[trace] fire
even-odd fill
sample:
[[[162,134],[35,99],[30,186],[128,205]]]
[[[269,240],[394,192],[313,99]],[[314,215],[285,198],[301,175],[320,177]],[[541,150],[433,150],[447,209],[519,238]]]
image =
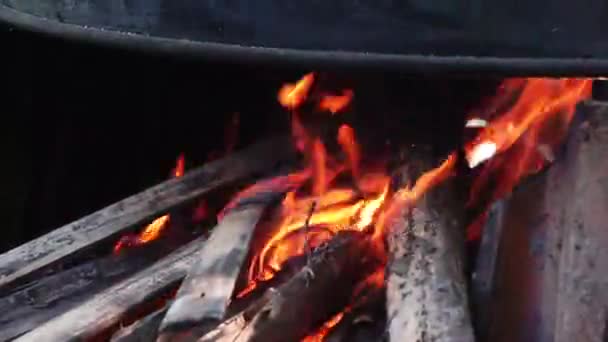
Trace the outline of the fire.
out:
[[[307,158],[308,166],[299,172],[298,184],[288,193],[267,230],[271,232],[270,236],[263,246],[253,255],[248,272],[248,285],[237,294],[237,298],[242,298],[256,288],[258,283],[272,278],[291,257],[305,254],[305,248],[313,248],[343,230],[370,231],[381,237],[381,213],[387,200],[391,197],[391,202],[406,202],[410,205],[431,188],[450,176],[456,162],[456,153],[452,154],[438,168],[429,171],[418,179],[413,187],[401,189],[390,197],[390,177],[384,173],[372,172],[361,168],[361,151],[356,139],[355,131],[351,126],[344,124],[339,127],[335,138],[345,157],[343,162],[329,153],[321,138],[313,135],[301,123],[300,113],[292,113],[292,133],[296,146]],[[311,73],[295,84],[288,84],[279,91],[279,101],[289,109],[293,109],[304,100],[312,81]],[[337,176],[346,171],[351,172],[352,186],[339,187],[332,184]],[[304,189],[301,185],[311,181],[310,195],[303,195]],[[264,185],[256,184],[251,188],[258,192]],[[274,179],[269,182],[279,181]]]
[[[350,103],[352,99],[354,94],[352,90],[346,90],[343,91],[342,95],[326,95],[322,97],[319,103],[319,109],[328,111],[332,113],[332,114],[336,114],[341,111],[345,109]]]
[[[170,214],[166,214],[158,218],[148,225],[138,234],[129,234],[121,237],[114,247],[114,253],[117,254],[125,247],[131,247],[145,244],[157,239],[168,225],[170,220]],[[176,165],[172,172],[172,177],[180,177],[184,175],[185,169],[185,159],[183,154],[180,154],[177,160]]]
[[[397,191],[391,200],[390,205],[380,218],[376,224],[376,228],[374,231],[374,238],[380,240],[383,238],[388,221],[389,222],[405,208],[415,205],[419,198],[434,187],[452,176],[456,164],[457,158],[456,153],[452,153],[446,160],[442,162],[440,166],[424,173],[416,180],[413,187],[406,186]]]
[[[484,161],[489,159],[497,153],[502,153],[511,147],[525,133],[532,128],[539,129],[546,120],[556,115],[561,116],[565,122],[569,123],[573,116],[576,104],[582,100],[589,97],[591,93],[591,79],[565,79],[532,78],[517,82],[511,81],[503,87],[508,90],[503,96],[512,97],[519,93],[517,101],[511,109],[500,115],[483,129],[474,141],[465,147],[466,156],[470,166],[475,167]],[[495,102],[507,102],[501,98]]]
[[[346,124],[339,125],[335,137],[341,154],[334,153],[324,140],[303,124],[304,114],[296,110],[305,102],[318,102],[314,108],[328,111],[334,114],[343,110],[351,103],[354,93],[350,90],[344,90],[341,95],[309,96],[316,77],[311,72],[295,83],[283,85],[278,94],[279,103],[290,111],[292,135],[296,149],[305,156],[306,166],[300,171],[253,185],[247,191],[254,192],[263,191],[265,182],[291,182],[293,186],[264,229],[268,236],[260,248],[254,251],[248,271],[248,284],[235,297],[242,298],[258,287],[259,283],[273,278],[292,257],[306,255],[306,248],[313,248],[329,240],[341,230],[355,230],[369,232],[376,252],[384,253],[384,237],[390,221],[405,208],[413,207],[423,195],[456,174],[459,151],[454,151],[433,169],[429,170],[399,189],[391,189],[388,172],[373,172],[362,163],[362,151],[353,128]],[[573,116],[576,104],[590,95],[591,79],[575,79],[517,78],[504,81],[497,96],[484,106],[482,111],[471,114],[465,123],[466,128],[479,130],[477,136],[464,146],[464,160],[472,168],[479,168],[471,190],[471,199],[492,179],[498,178],[494,199],[506,193],[525,176],[540,169],[544,164],[554,159],[553,150],[562,138]],[[355,304],[355,299],[350,305],[330,319],[315,333],[305,338],[305,342],[321,341]],[[382,288],[384,280],[384,269],[380,269],[361,283],[358,292],[365,288]],[[475,221],[468,238],[476,238],[480,235],[485,213]],[[338,184],[339,175],[350,173],[351,185]],[[240,195],[233,202],[238,202]]]
[[[353,177],[357,180],[359,176],[360,153],[360,149],[355,139],[354,131],[349,125],[343,124],[338,130],[338,134],[337,139],[342,148],[345,152],[347,156],[348,160],[348,165],[351,170]]]
[[[299,107],[305,100],[314,82],[314,73],[310,73],[306,75],[295,84],[285,84],[280,90],[278,94],[278,99],[281,105],[289,109],[295,109]]]
[[[575,112],[576,104],[590,96],[592,79],[570,79],[531,78],[527,79],[507,79],[500,88],[500,92],[492,101],[485,113],[476,114],[474,118],[487,116],[481,120],[487,121],[475,138],[465,146],[465,155],[471,169],[484,163],[484,167],[479,173],[472,185],[469,203],[471,205],[476,202],[482,189],[493,179],[497,181],[492,198],[496,199],[507,195],[522,178],[539,170],[554,159],[553,151],[563,139]]]
[[[330,320],[326,321],[320,329],[315,333],[304,338],[301,342],[322,342],[325,338],[328,333],[332,331],[332,330],[343,318],[345,313],[350,312],[349,307],[343,311],[336,314]]]

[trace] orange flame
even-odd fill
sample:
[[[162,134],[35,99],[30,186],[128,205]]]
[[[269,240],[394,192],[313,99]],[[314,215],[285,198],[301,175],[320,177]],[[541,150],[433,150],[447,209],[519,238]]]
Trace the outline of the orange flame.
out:
[[[304,338],[301,342],[322,342],[325,338],[332,330],[343,318],[348,309],[348,308],[343,311],[338,313],[331,318],[322,325],[315,333]]]
[[[149,224],[138,234],[128,234],[121,237],[114,247],[114,253],[117,254],[121,252],[121,250],[127,247],[139,246],[150,242],[159,238],[162,232],[168,225],[170,220],[170,214],[166,214],[157,218]],[[180,177],[184,175],[185,169],[185,159],[183,154],[180,154],[177,160],[176,165],[172,172],[173,177]]]
[[[320,138],[312,136],[301,123],[299,113],[292,113],[292,135],[298,150],[305,153],[309,164],[302,172],[311,177],[312,183],[311,196],[298,195],[295,189],[285,197],[277,217],[270,225],[271,235],[260,250],[253,257],[249,268],[248,285],[236,295],[239,299],[257,287],[257,283],[272,278],[291,257],[304,254],[306,246],[313,248],[323,242],[328,240],[339,231],[348,229],[363,230],[372,225],[388,193],[389,177],[383,174],[369,174],[359,177],[360,154],[353,129],[346,125],[341,126],[336,137],[347,157],[347,165],[334,165],[334,159],[329,156],[325,146]],[[279,101],[288,108],[292,109],[300,104],[312,81],[312,74],[308,74],[296,85],[285,85],[279,93]],[[361,178],[361,187],[356,189],[352,188],[330,188],[330,184],[339,174],[348,169],[352,171],[356,179]]]
[[[591,93],[591,79],[563,79],[531,78],[524,81],[516,82],[512,81],[505,86],[508,91],[505,96],[513,97],[515,92],[520,92],[519,98],[513,107],[508,111],[489,123],[480,133],[474,141],[467,145],[465,149],[467,161],[471,167],[475,167],[484,161],[489,159],[496,154],[507,150],[532,126],[544,121],[554,115],[562,115],[565,121],[569,123],[574,113],[575,105],[581,100],[589,97]]]
[[[326,95],[322,97],[319,103],[319,109],[328,111],[335,114],[345,109],[350,103],[352,99],[354,94],[352,90],[343,90],[342,95]]]
[[[536,172],[553,159],[553,150],[562,140],[571,122],[577,104],[591,95],[592,79],[565,79],[531,78],[528,79],[513,79],[505,81],[499,94],[493,99],[492,116],[485,127],[480,131],[476,138],[465,146],[465,155],[470,167],[475,167],[488,160],[474,181],[471,190],[469,205],[474,204],[485,185],[495,178],[497,183],[493,191],[492,199],[497,199],[510,193],[523,177]]]
[[[342,311],[334,315],[327,321],[316,331],[312,334],[305,337],[301,342],[322,342],[327,336],[342,320],[345,314],[349,314],[357,305],[365,303],[368,300],[368,296],[362,294],[364,291],[372,288],[377,289],[382,289],[384,285],[385,267],[381,267],[358,283],[353,292],[353,303],[349,305]]]
[[[374,239],[383,239],[387,223],[394,219],[403,209],[413,206],[424,194],[437,185],[441,183],[453,175],[453,171],[456,164],[457,158],[456,153],[452,153],[448,157],[440,166],[431,170],[426,172],[417,179],[413,187],[406,186],[396,192],[391,200],[390,205],[380,218],[376,224],[376,228],[374,232]]]
[[[348,125],[344,124],[339,128],[337,140],[346,154],[348,159],[348,163],[352,173],[355,180],[358,180],[359,176],[360,152],[359,146],[355,140],[354,130]]]
[[[280,104],[289,109],[295,109],[299,107],[305,101],[308,94],[314,82],[314,73],[307,74],[295,84],[285,84],[280,90],[278,94],[278,99]]]

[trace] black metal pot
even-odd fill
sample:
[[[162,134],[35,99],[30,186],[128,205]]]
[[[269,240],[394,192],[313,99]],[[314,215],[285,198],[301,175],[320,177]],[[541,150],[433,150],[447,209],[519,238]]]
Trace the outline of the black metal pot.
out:
[[[496,75],[602,75],[608,73],[608,41],[603,37],[608,28],[608,3],[600,0],[591,0],[585,3],[562,0],[541,0],[521,2],[497,0],[278,0],[0,0],[0,20],[23,29],[77,40],[166,54],[238,61],[296,65],[319,68],[330,67],[352,67],[423,72],[490,73]]]

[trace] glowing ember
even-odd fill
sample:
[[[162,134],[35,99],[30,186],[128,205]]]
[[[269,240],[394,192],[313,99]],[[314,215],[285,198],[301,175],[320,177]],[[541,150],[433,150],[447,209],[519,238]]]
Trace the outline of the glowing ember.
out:
[[[470,168],[474,168],[483,162],[491,158],[495,155],[497,151],[497,144],[491,141],[486,141],[474,146],[471,151],[467,156],[468,162]]]
[[[322,327],[315,333],[304,338],[301,342],[322,342],[326,336],[342,319],[347,311],[348,310],[344,310],[346,311],[340,312],[324,323]]]
[[[354,94],[352,90],[344,90],[342,94],[337,96],[335,95],[327,95],[321,98],[319,105],[319,109],[328,111],[335,114],[345,109],[350,103],[352,99]]]
[[[280,104],[289,109],[295,109],[299,107],[305,100],[311,87],[314,82],[314,73],[309,73],[300,80],[295,84],[285,84],[280,90],[278,94],[278,99]]]
[[[161,234],[164,228],[168,226],[170,219],[170,214],[166,214],[156,219],[148,225],[138,234],[128,234],[120,238],[114,247],[114,253],[117,254],[123,249],[127,247],[132,247],[145,244],[157,239]],[[182,153],[180,154],[177,160],[175,169],[172,172],[173,177],[180,177],[184,175],[185,169],[185,159]]]

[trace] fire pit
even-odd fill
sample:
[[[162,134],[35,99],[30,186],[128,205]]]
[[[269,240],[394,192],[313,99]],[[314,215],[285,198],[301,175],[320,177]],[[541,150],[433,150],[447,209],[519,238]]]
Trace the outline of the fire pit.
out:
[[[602,271],[608,264],[606,222],[606,103],[591,100],[592,84],[608,70],[601,2],[591,3],[572,17],[570,2],[520,4],[440,1],[379,2],[353,1],[315,2],[241,2],[137,0],[16,1],[0,0],[0,18],[9,28],[75,41],[119,47],[162,56],[231,63],[228,75],[220,70],[201,92],[184,87],[191,94],[209,98],[224,111],[225,102],[248,104],[261,95],[263,116],[232,114],[215,121],[228,121],[222,148],[193,169],[187,155],[175,151],[176,163],[166,181],[84,217],[0,255],[0,340],[33,341],[272,341],[283,342],[412,341],[607,341],[608,284]],[[319,70],[276,81],[275,67],[287,65]],[[243,119],[253,138],[242,144],[235,143]],[[140,68],[146,82],[155,83],[155,68]],[[240,70],[260,67],[252,78],[243,77]],[[272,129],[259,130],[256,121],[272,123]],[[409,76],[387,74],[396,70],[407,71]],[[161,89],[145,96],[163,96]]]
[[[308,73],[298,80],[289,80],[274,92],[290,123],[290,135],[267,138],[235,152],[230,149],[197,169],[185,170],[183,155],[178,158],[171,179],[0,255],[0,282],[3,338],[21,341],[107,340],[122,341],[455,341],[494,340],[517,341],[571,340],[600,341],[605,330],[602,266],[608,259],[602,248],[606,235],[601,231],[606,200],[603,185],[606,104],[590,101],[592,79],[509,78],[501,82],[488,96],[474,99],[475,106],[437,123],[432,112],[441,106],[410,106],[419,112],[371,115],[359,87],[349,88],[327,73]],[[208,217],[217,217],[217,224],[191,229]],[[209,213],[208,201],[223,202],[220,212]]]

